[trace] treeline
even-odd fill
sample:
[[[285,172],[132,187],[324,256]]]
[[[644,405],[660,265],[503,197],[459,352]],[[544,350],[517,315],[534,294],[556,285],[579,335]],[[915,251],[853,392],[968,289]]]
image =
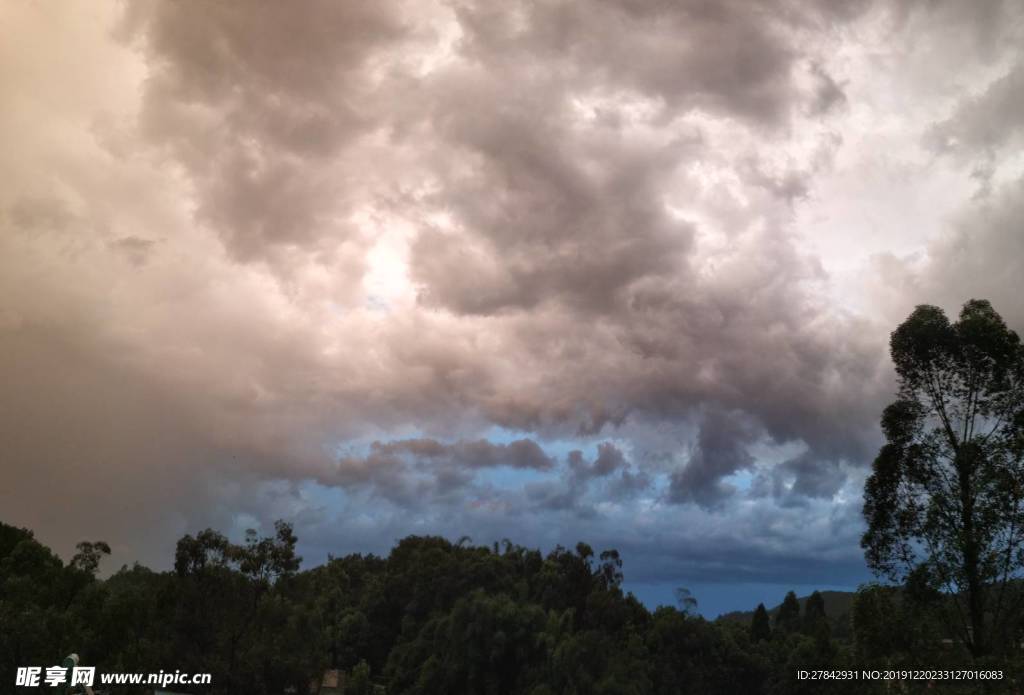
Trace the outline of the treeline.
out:
[[[195,692],[260,694],[305,693],[326,668],[343,669],[348,676],[348,695],[386,691],[390,694],[659,695],[742,693],[888,692],[884,683],[800,681],[798,670],[855,668],[962,667],[971,663],[962,650],[946,643],[927,610],[898,589],[866,586],[854,601],[850,640],[836,639],[820,596],[808,598],[802,609],[792,593],[772,618],[762,605],[747,624],[725,619],[712,623],[693,613],[690,602],[651,611],[622,589],[622,560],[614,549],[598,553],[582,542],[571,550],[559,547],[547,554],[507,542],[487,547],[433,537],[406,537],[386,557],[352,554],[301,572],[292,527],[279,521],[272,536],[250,535],[239,545],[211,529],[178,541],[172,571],[156,572],[137,564],[96,580],[98,565],[109,549],[102,543],[83,543],[67,565],[27,531],[0,523],[0,692],[27,692],[14,687],[16,666],[51,666],[72,651],[101,672],[211,672],[214,683]],[[1007,672],[1003,682],[956,687],[956,692],[1015,692],[1011,670],[1015,656],[990,664]],[[937,692],[925,683],[912,683],[900,692]]]

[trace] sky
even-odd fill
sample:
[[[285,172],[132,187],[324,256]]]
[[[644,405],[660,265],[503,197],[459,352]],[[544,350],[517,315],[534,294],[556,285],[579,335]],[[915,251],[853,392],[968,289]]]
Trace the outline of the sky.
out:
[[[179,537],[212,526],[238,539],[247,527],[269,532],[275,518],[294,523],[306,567],[346,552],[383,552],[408,534],[437,534],[487,544],[503,539],[546,550],[579,542],[622,552],[627,585],[650,604],[671,602],[673,587],[688,586],[706,615],[778,602],[790,587],[852,588],[869,579],[859,544],[863,484],[881,441],[877,418],[895,393],[887,336],[919,303],[937,304],[953,315],[969,298],[988,298],[1014,329],[1024,326],[1024,4],[991,0],[721,0],[515,0],[65,3],[1,0],[0,10],[0,443],[0,514],[68,557],[79,540],[107,540],[114,551],[107,568],[138,562],[167,568]]]

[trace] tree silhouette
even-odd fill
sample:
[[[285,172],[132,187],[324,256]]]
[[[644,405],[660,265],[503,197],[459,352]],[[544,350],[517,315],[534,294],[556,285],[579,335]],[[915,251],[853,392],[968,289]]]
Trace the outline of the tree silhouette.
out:
[[[818,649],[823,655],[831,651],[831,629],[826,615],[824,599],[818,591],[814,591],[808,598],[804,606],[803,627],[803,634],[813,638]]]
[[[697,609],[698,603],[697,599],[693,596],[689,589],[684,587],[678,587],[674,591],[679,611],[685,615],[691,615],[695,613]]]
[[[798,631],[800,624],[800,606],[794,591],[789,591],[786,595],[775,618],[775,627],[776,631],[786,634]]]
[[[808,598],[805,604],[804,611],[804,624],[806,633],[810,635],[814,634],[816,628],[822,623],[826,623],[826,616],[824,600],[819,591],[814,591]]]
[[[759,603],[754,613],[751,624],[751,639],[756,642],[769,640],[771,637],[771,632],[770,619],[767,611],[763,603]]]
[[[971,300],[964,305],[957,322],[951,323],[939,307],[920,305],[892,334],[889,347],[899,380],[898,399],[884,410],[881,423],[886,440],[873,464],[873,472],[866,484],[864,513],[869,527],[862,540],[868,566],[879,575],[901,583],[916,572],[931,579],[951,596],[946,623],[976,657],[988,653],[996,644],[1007,644],[1024,595],[1013,586],[1024,564],[1024,352],[1018,335],[1010,330],[986,300]]]
[[[111,550],[108,544],[102,541],[96,542],[79,542],[76,547],[77,552],[73,557],[71,561],[71,566],[93,575],[97,573],[102,556],[111,554]]]

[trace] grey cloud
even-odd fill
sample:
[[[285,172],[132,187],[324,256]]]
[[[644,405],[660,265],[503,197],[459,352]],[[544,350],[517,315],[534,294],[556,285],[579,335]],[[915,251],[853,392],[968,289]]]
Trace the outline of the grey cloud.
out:
[[[661,507],[639,522],[629,508],[623,516],[609,517],[591,508],[569,509],[556,505],[549,511],[535,503],[554,495],[530,500],[486,498],[480,505],[467,505],[434,521],[429,529],[454,540],[469,533],[473,543],[488,545],[509,536],[510,524],[518,530],[512,540],[548,550],[558,544],[568,546],[582,539],[598,548],[616,548],[624,555],[626,579],[632,582],[754,582],[811,583],[855,585],[868,579],[858,544],[862,528],[858,500],[836,507],[830,502],[813,501],[803,508],[750,508],[686,514],[684,507]],[[381,514],[368,524],[362,507],[341,504],[299,539],[320,549],[320,556],[337,551],[336,528],[358,529],[349,543],[363,552],[386,552],[395,539],[408,531],[394,515]],[[520,511],[530,501],[529,514]]]
[[[648,371],[632,380],[634,403],[654,413],[691,415],[694,403],[714,403],[752,416],[778,442],[802,439],[813,447],[838,447],[852,457],[860,456],[873,441],[874,409],[888,385],[874,327],[834,315],[804,292],[813,285],[818,271],[781,236],[770,236],[756,246],[757,260],[739,257],[721,267],[719,278],[703,286],[674,285],[652,286],[634,299],[635,310],[621,335],[645,355]]]
[[[802,301],[803,283],[816,272],[791,249],[771,197],[789,204],[807,192],[810,173],[771,174],[753,165],[745,178],[770,196],[737,222],[746,225],[766,214],[775,230],[763,237],[769,253],[751,249],[766,273],[725,270],[717,286],[693,277],[696,224],[669,213],[665,196],[692,186],[679,168],[708,157],[708,146],[697,128],[664,137],[665,125],[697,108],[738,117],[754,127],[775,124],[801,97],[789,74],[800,56],[788,32],[809,22],[849,21],[827,5],[809,6],[810,13],[777,12],[778,6],[693,3],[661,6],[603,3],[587,10],[562,3],[496,7],[462,3],[454,13],[462,31],[453,60],[413,84],[399,76],[423,105],[422,112],[366,110],[378,129],[394,125],[397,147],[429,134],[418,160],[437,179],[435,192],[387,199],[391,210],[412,221],[436,209],[450,216],[453,227],[419,224],[411,249],[411,273],[425,305],[485,319],[531,310],[532,338],[507,347],[522,369],[534,370],[566,339],[583,343],[581,371],[610,362],[604,383],[569,368],[556,378],[557,399],[549,399],[546,386],[509,392],[462,392],[471,382],[436,384],[499,424],[529,430],[574,423],[577,434],[598,434],[604,426],[620,426],[627,417],[689,417],[695,404],[708,400],[749,410],[779,439],[806,438],[815,446],[845,428],[814,417],[826,430],[796,424],[802,413],[822,408],[813,391],[817,379],[838,368],[831,357],[844,326],[809,335],[803,324],[822,311]],[[147,99],[149,118],[172,118],[192,100],[209,105],[216,126],[250,139],[219,142],[226,175],[211,177],[202,206],[237,254],[259,257],[267,241],[302,245],[348,236],[329,178],[317,179],[316,157],[276,127],[289,110],[311,101],[310,119],[332,102],[319,94],[335,77],[365,86],[358,71],[380,48],[406,46],[412,31],[389,6],[351,9],[360,38],[323,43],[313,7],[280,20],[296,29],[270,56],[254,55],[252,40],[275,29],[276,13],[243,18],[226,9],[196,31],[223,34],[224,48],[187,55],[179,36],[192,21],[183,10],[158,8],[138,23],[156,74]],[[651,113],[637,115],[611,102],[619,117],[581,120],[574,100],[618,94],[657,98]],[[788,365],[748,362],[749,355],[778,350],[779,344],[744,345],[779,323],[792,329]],[[225,103],[224,80],[241,85],[246,104]],[[209,165],[206,157],[180,154],[198,173]],[[352,138],[362,131],[355,122],[329,128]],[[862,377],[874,367],[862,354],[852,356]],[[181,112],[183,134],[204,117]],[[312,75],[294,75],[293,65],[313,60]],[[170,122],[163,140],[187,146]],[[342,157],[342,140],[315,148]],[[264,103],[267,85],[288,99]],[[603,317],[595,326],[579,322],[579,312]],[[795,402],[793,416],[781,414],[778,402]],[[491,370],[482,356],[480,374],[487,386]],[[707,315],[736,316],[703,326]],[[344,21],[332,9],[322,25]],[[705,363],[705,376],[690,372],[692,363]],[[377,88],[389,95],[388,72]],[[753,293],[758,310],[742,305]],[[616,52],[629,44],[629,57]]]
[[[517,107],[504,102],[493,84],[484,86],[485,93],[460,94],[459,100],[477,105],[449,115],[445,134],[456,151],[469,146],[479,162],[470,180],[449,180],[435,203],[454,214],[461,231],[426,230],[412,249],[412,271],[426,303],[472,314],[489,314],[508,309],[529,309],[544,302],[561,301],[585,311],[605,311],[616,303],[620,290],[645,277],[677,273],[692,236],[691,224],[670,218],[660,200],[661,178],[669,175],[693,145],[682,139],[636,146],[612,134],[577,135],[564,120],[542,115],[552,109],[542,99]]]
[[[845,473],[831,462],[798,460],[790,463],[789,467],[797,474],[792,490],[793,494],[804,498],[809,497],[830,498],[839,490],[846,478]]]
[[[846,21],[864,6],[847,15],[854,6],[853,2],[840,9],[835,3],[735,2],[637,2],[613,0],[585,5],[553,2],[502,4],[500,8],[486,3],[459,3],[458,16],[464,32],[461,48],[473,60],[530,63],[537,60],[564,65],[577,83],[632,91],[661,100],[675,110],[700,108],[748,119],[759,124],[773,124],[783,120],[796,92],[789,75],[798,54],[788,32],[797,26]]]
[[[992,82],[983,93],[962,102],[950,118],[933,126],[927,137],[927,142],[940,151],[961,151],[968,157],[991,157],[996,149],[1019,142],[1024,129],[1024,62],[1016,62],[1006,74]]]
[[[201,10],[174,2],[131,3],[126,12],[119,34],[140,46],[150,66],[141,130],[154,142],[168,148],[189,173],[198,193],[198,216],[221,234],[228,248],[242,260],[264,260],[282,245],[310,246],[323,250],[350,237],[350,231],[336,219],[348,213],[336,203],[350,194],[349,188],[326,168],[355,137],[381,125],[365,109],[374,88],[370,62],[378,51],[408,36],[410,30],[392,3],[358,1],[339,3],[317,1],[296,5],[272,3],[253,5],[231,2]]]
[[[781,199],[791,203],[807,196],[810,185],[811,173],[793,170],[786,171],[779,174],[773,174],[766,172],[756,160],[748,160],[742,164],[742,170],[745,179],[755,185],[763,188]]]
[[[128,258],[131,263],[135,265],[140,265],[144,263],[154,246],[157,242],[151,240],[133,236],[129,236],[118,239],[111,243],[111,247]]]
[[[597,456],[591,461],[587,460],[582,451],[572,450],[567,456],[560,480],[529,483],[523,488],[527,498],[533,506],[541,510],[563,512],[568,511],[581,518],[593,518],[597,516],[595,505],[604,502],[625,502],[651,486],[652,480],[644,471],[637,469],[613,442],[601,442],[597,448]]]
[[[754,127],[777,124],[800,98],[791,76],[797,58],[785,30],[815,16],[835,18],[827,7],[809,5],[804,13],[787,13],[771,3],[756,4],[695,2],[664,4],[602,2],[586,6],[566,3],[457,4],[457,16],[463,32],[457,48],[467,61],[430,77],[418,93],[430,104],[431,120],[445,150],[437,155],[442,188],[428,201],[454,218],[455,229],[425,228],[413,246],[412,269],[425,303],[472,315],[531,309],[554,300],[585,311],[613,312],[633,284],[687,274],[695,225],[670,214],[664,205],[673,192],[689,187],[678,170],[707,157],[707,144],[693,125],[666,139],[665,127],[699,110],[739,117]],[[794,172],[777,179],[759,171],[759,184],[790,201],[806,194],[806,181]],[[628,101],[639,98],[654,101],[634,107]],[[466,166],[452,165],[453,157],[466,159]],[[653,128],[662,135],[651,137],[642,132]]]
[[[15,201],[6,212],[8,218],[13,226],[26,231],[65,230],[74,222],[75,216],[64,201],[56,197],[22,197]]]
[[[946,53],[964,58],[963,42],[969,42],[968,48],[977,54],[989,68],[982,77],[988,82],[981,91],[975,88],[961,90],[952,112],[933,123],[924,133],[923,144],[933,152],[951,157],[958,164],[971,167],[970,177],[977,182],[975,198],[984,198],[993,192],[993,181],[1006,158],[1005,154],[1019,149],[1024,126],[1024,99],[1021,95],[1024,84],[1024,65],[1017,49],[1024,37],[1024,24],[1021,20],[1019,3],[995,1],[982,3],[939,2],[929,7],[928,19],[938,35],[932,40],[943,43]],[[1005,63],[1007,54],[1012,58],[1007,69],[993,79],[990,68]]]
[[[933,297],[932,303],[939,303],[955,312],[969,298],[988,298],[1010,326],[1019,330],[1024,324],[1024,312],[1020,299],[1024,290],[1024,235],[1021,231],[1021,221],[1024,217],[1024,177],[1005,183],[995,190],[990,198],[973,202],[952,225],[951,229],[934,242],[929,251],[929,264],[920,272],[913,275],[917,297]]]
[[[455,493],[473,482],[475,470],[503,467],[523,470],[546,471],[554,468],[554,462],[533,440],[521,439],[505,444],[497,444],[484,440],[463,441],[447,444],[433,439],[422,438],[384,442],[373,442],[366,456],[346,456],[339,460],[333,476],[325,477],[324,482],[343,486],[370,487],[374,493],[398,503],[419,505],[427,495],[446,495]]]
[[[649,490],[653,482],[651,476],[641,470],[630,470],[622,470],[618,478],[613,480],[609,488],[609,494],[612,500],[626,500],[634,497],[640,493]]]
[[[1020,177],[992,187],[991,195],[973,198],[949,222],[948,226],[935,236],[924,253],[901,257],[886,253],[872,260],[877,275],[879,303],[895,306],[894,320],[902,320],[918,303],[938,304],[954,315],[969,298],[988,298],[1012,328],[1024,328],[1024,315],[1019,298],[1024,290],[1024,239],[1020,229],[1020,221],[1024,215],[1024,178]]]
[[[424,135],[424,123],[433,123],[454,149],[484,156],[486,177],[475,192],[470,180],[444,181],[443,204],[461,207],[461,221],[482,238],[478,246],[424,231],[417,243],[417,274],[428,298],[469,312],[486,313],[507,306],[532,306],[553,294],[574,294],[578,300],[613,294],[623,283],[648,273],[674,270],[673,254],[686,250],[687,228],[663,215],[652,180],[681,159],[667,152],[659,166],[655,147],[633,153],[614,141],[614,128],[602,142],[578,143],[563,124],[571,98],[623,94],[654,98],[669,108],[668,118],[697,108],[773,126],[784,121],[792,103],[802,98],[791,78],[792,66],[803,57],[793,47],[792,30],[812,20],[821,28],[848,19],[826,2],[791,8],[785,3],[598,3],[456,4],[453,16],[461,31],[452,65],[418,77],[417,55],[439,50],[439,37],[431,22],[445,15],[445,6],[414,8],[407,4],[358,2],[248,7],[228,3],[206,13],[161,2],[132,4],[120,33],[139,45],[150,66],[142,130],[184,164],[196,187],[199,218],[219,232],[230,250],[243,260],[274,260],[281,247],[310,248],[330,260],[331,249],[357,235],[344,220],[368,196],[385,197],[384,181],[366,181],[365,153],[349,152],[356,141],[376,131]],[[394,106],[396,96],[411,93],[427,107],[421,112]],[[539,268],[523,247],[540,242],[551,261]],[[512,246],[496,228],[515,227],[519,243]],[[452,275],[445,270],[460,262],[471,272]],[[504,200],[485,201],[495,189],[505,190]],[[634,237],[627,245],[620,236],[624,230]]]
[[[699,264],[698,225],[670,213],[665,203],[674,194],[684,198],[696,185],[681,169],[711,157],[710,145],[698,134],[661,141],[605,125],[600,119],[580,124],[568,98],[574,84],[559,71],[531,72],[529,60],[505,62],[505,51],[520,51],[532,36],[491,37],[503,24],[481,20],[473,29],[488,37],[462,47],[477,63],[435,77],[439,98],[430,106],[444,152],[434,153],[443,186],[426,201],[452,219],[451,226],[423,228],[412,247],[411,270],[424,304],[470,317],[507,318],[516,331],[509,352],[522,355],[526,372],[574,354],[549,398],[545,384],[485,403],[486,415],[506,427],[534,429],[573,420],[580,434],[598,434],[605,425],[620,426],[629,417],[689,417],[696,405],[708,399],[754,412],[781,441],[808,437],[817,445],[843,429],[851,450],[861,451],[869,421],[861,418],[877,399],[878,362],[872,338],[845,342],[846,333],[859,328],[808,300],[825,276],[811,259],[799,253],[788,231],[792,203],[806,195],[814,170],[771,171],[747,155],[739,162],[744,182],[758,188],[747,211],[728,210],[736,219],[726,232],[748,241],[707,275]],[[855,388],[871,390],[870,398],[844,399],[843,406],[861,402],[850,424],[829,423],[819,434],[796,422],[825,423],[820,401],[815,385],[840,370],[837,359],[856,369]],[[654,116],[638,116],[639,129],[665,125]],[[768,343],[759,343],[769,326],[786,327]],[[521,84],[522,89],[507,94],[505,83]],[[506,79],[485,79],[485,68]],[[466,158],[466,170],[452,164],[456,158]],[[529,320],[514,320],[515,313],[528,311]],[[572,52],[551,59],[572,62]],[[748,231],[758,223],[768,228],[764,232]]]
[[[486,440],[460,441],[450,445],[446,445],[432,439],[415,439],[394,442],[376,443],[372,447],[374,453],[391,454],[406,453],[420,459],[447,461],[469,468],[505,467],[522,469],[549,470],[555,465],[552,459],[548,457],[537,443],[529,439],[519,439],[506,444],[496,444]]]
[[[831,279],[801,233],[801,207],[813,203],[847,129],[858,127],[853,96],[874,88],[874,75],[842,72],[831,51],[859,50],[842,25],[874,10],[862,2],[622,2],[221,4],[200,10],[187,3],[130,4],[122,33],[137,53],[109,46],[87,53],[82,73],[29,55],[39,92],[0,113],[7,144],[21,154],[4,162],[0,246],[0,371],[12,394],[0,406],[0,424],[12,463],[0,470],[4,510],[70,549],[78,528],[156,557],[181,533],[206,523],[227,527],[273,513],[300,520],[319,543],[386,544],[413,529],[506,536],[513,523],[528,544],[601,537],[638,555],[642,577],[777,577],[854,562],[857,514],[831,523],[825,497],[849,488],[878,445],[877,417],[893,390],[884,347],[891,317],[863,316],[837,304]],[[994,185],[992,196],[929,249],[925,272],[891,254],[877,264],[896,283],[890,304],[987,296],[1019,324],[1021,185]],[[960,110],[946,126],[979,149],[1008,147],[985,133],[1014,130],[1013,78]],[[60,99],[87,99],[71,82],[119,55],[129,79],[94,99],[114,112],[99,130],[91,105],[69,114]],[[898,45],[961,30],[953,19],[987,13],[967,2],[910,10]],[[395,300],[368,307],[359,293],[378,235],[389,237],[383,273],[402,285]],[[764,471],[750,458],[753,441],[806,446],[807,454]],[[730,506],[723,478],[752,469],[759,475],[749,504]],[[555,460],[542,449],[554,440],[598,452]],[[47,519],[39,501],[58,492],[68,523]],[[373,439],[380,443],[338,462],[338,447]],[[971,18],[971,42],[1005,23]],[[480,439],[496,425],[518,433],[511,444]],[[510,474],[532,482],[509,490],[487,482]],[[849,548],[828,554],[827,543],[840,535]],[[808,87],[793,74],[817,65]],[[757,511],[731,522],[729,514],[749,505]],[[357,539],[338,539],[337,528],[353,528]]]
[[[985,2],[964,3],[957,0],[897,0],[889,3],[878,3],[896,19],[896,30],[916,29],[918,35],[928,40],[940,42],[946,50],[967,58],[988,62],[996,61],[1006,50],[1015,51],[1020,29],[1019,19],[1020,5],[1013,0],[992,0]]]
[[[832,499],[847,480],[847,472],[843,468],[840,461],[825,459],[813,452],[806,452],[777,466],[769,472],[771,492],[784,506],[806,506],[809,499]],[[754,494],[764,494],[765,481],[760,481],[761,490]]]
[[[616,447],[613,444],[605,443],[598,446],[598,455],[591,468],[593,475],[602,477],[609,475],[613,472],[622,468],[626,465],[626,460],[624,454]]]
[[[645,489],[650,485],[651,481],[647,474],[637,469],[627,458],[624,452],[611,442],[598,443],[597,455],[593,461],[587,461],[581,451],[575,450],[569,453],[566,460],[568,486],[581,494],[586,492],[589,485],[594,482],[603,480],[607,482],[604,494],[607,499],[620,499]]]
[[[701,421],[700,430],[695,450],[684,468],[672,476],[668,499],[674,502],[694,502],[707,506],[714,506],[720,503],[734,491],[731,486],[722,482],[723,477],[751,468],[756,461],[746,450],[754,441],[760,432],[742,413],[732,413],[715,409],[705,414]]]
[[[810,109],[812,114],[817,115],[825,114],[847,102],[847,97],[841,86],[818,62],[811,64],[811,72],[817,83]]]
[[[437,504],[442,498],[457,505],[473,504],[473,500],[491,499],[503,505],[522,506],[514,497],[521,493],[526,504],[533,508],[550,511],[572,511],[575,515],[594,516],[594,504],[604,500],[623,501],[648,488],[651,482],[649,476],[635,468],[615,445],[607,442],[598,445],[598,455],[589,462],[580,451],[571,451],[561,467],[533,440],[523,439],[504,444],[497,444],[485,440],[461,441],[450,444],[423,438],[385,442],[374,442],[366,456],[346,456],[339,460],[333,475],[322,479],[324,485],[364,490],[396,504],[421,507],[426,503]],[[547,480],[526,482],[521,488],[497,489],[476,480],[476,472],[482,469],[500,467],[552,474]]]

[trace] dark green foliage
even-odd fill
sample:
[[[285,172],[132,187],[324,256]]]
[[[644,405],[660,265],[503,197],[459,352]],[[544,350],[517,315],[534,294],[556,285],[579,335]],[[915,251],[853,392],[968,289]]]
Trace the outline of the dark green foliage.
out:
[[[957,322],[951,323],[937,306],[920,306],[891,334],[891,354],[899,379],[898,399],[882,413],[882,428],[886,438],[865,487],[864,514],[869,526],[862,541],[868,565],[878,574],[899,583],[913,581],[947,593],[949,600],[936,604],[944,616],[944,634],[958,638],[976,657],[1012,645],[1021,613],[1015,583],[1024,573],[1024,556],[1021,530],[1024,518],[1024,346],[986,300],[971,300],[964,305]]]
[[[808,598],[804,607],[804,622],[805,630],[809,632],[813,632],[815,626],[826,621],[826,616],[824,600],[819,592],[815,590]]]
[[[521,606],[504,594],[490,596],[478,589],[468,597],[457,600],[449,613],[431,618],[412,639],[398,645],[389,660],[387,674],[392,685],[398,692],[421,693],[454,692],[511,693],[523,691],[523,684],[536,679],[524,665],[543,663],[545,654],[542,636],[546,623],[546,613],[535,605]]]
[[[94,576],[97,572],[103,555],[109,555],[111,551],[109,545],[102,541],[97,542],[81,542],[76,545],[77,552],[70,562],[71,567],[75,568]]]
[[[365,660],[362,660],[353,668],[351,676],[346,686],[346,695],[371,695],[373,691],[373,685],[370,679],[371,671],[369,666]]]
[[[798,631],[800,627],[800,605],[794,592],[790,590],[786,595],[775,617],[775,630],[782,634],[790,634]]]
[[[824,599],[819,592],[815,591],[809,596],[804,605],[804,614],[802,622],[804,634],[813,638],[823,650],[827,650],[830,636],[829,623],[826,616]]]
[[[174,571],[155,572],[135,564],[99,581],[81,561],[65,565],[27,532],[0,524],[0,666],[0,693],[11,692],[15,665],[49,665],[74,650],[102,672],[176,670],[213,673],[213,685],[194,692],[266,695],[303,691],[328,668],[346,671],[349,693],[454,693],[506,695],[668,695],[734,693],[773,695],[820,692],[815,683],[795,679],[798,669],[868,665],[953,664],[964,655],[943,653],[932,618],[943,602],[925,575],[915,575],[903,590],[865,586],[854,603],[856,638],[853,644],[836,643],[827,629],[827,593],[805,598],[803,612],[792,591],[776,612],[779,628],[772,634],[769,611],[762,605],[742,624],[726,619],[714,622],[672,606],[650,611],[622,589],[622,560],[615,551],[596,552],[585,544],[544,554],[506,542],[491,548],[432,537],[407,537],[385,558],[352,554],[300,572],[292,528],[280,523],[267,538],[250,533],[240,545],[211,530],[183,537],[176,548]],[[873,692],[835,684],[827,692]]]
[[[856,594],[852,592],[830,591],[821,591],[816,592],[821,598],[830,639],[846,643],[852,642],[851,617],[852,607]],[[725,613],[717,621],[724,622],[737,623],[749,631],[755,611]],[[768,616],[771,623],[782,605],[767,609]],[[810,597],[797,598],[802,610],[806,613],[806,603]]]
[[[67,609],[80,589],[78,576],[69,572],[57,556],[34,539],[30,531],[0,524],[0,679],[0,689],[13,690],[15,668],[45,658],[45,665],[57,663],[67,652],[60,652],[64,645],[63,635],[70,618]]]
[[[769,615],[763,603],[759,603],[754,613],[751,624],[751,638],[754,642],[768,640],[771,638],[771,628]]]

